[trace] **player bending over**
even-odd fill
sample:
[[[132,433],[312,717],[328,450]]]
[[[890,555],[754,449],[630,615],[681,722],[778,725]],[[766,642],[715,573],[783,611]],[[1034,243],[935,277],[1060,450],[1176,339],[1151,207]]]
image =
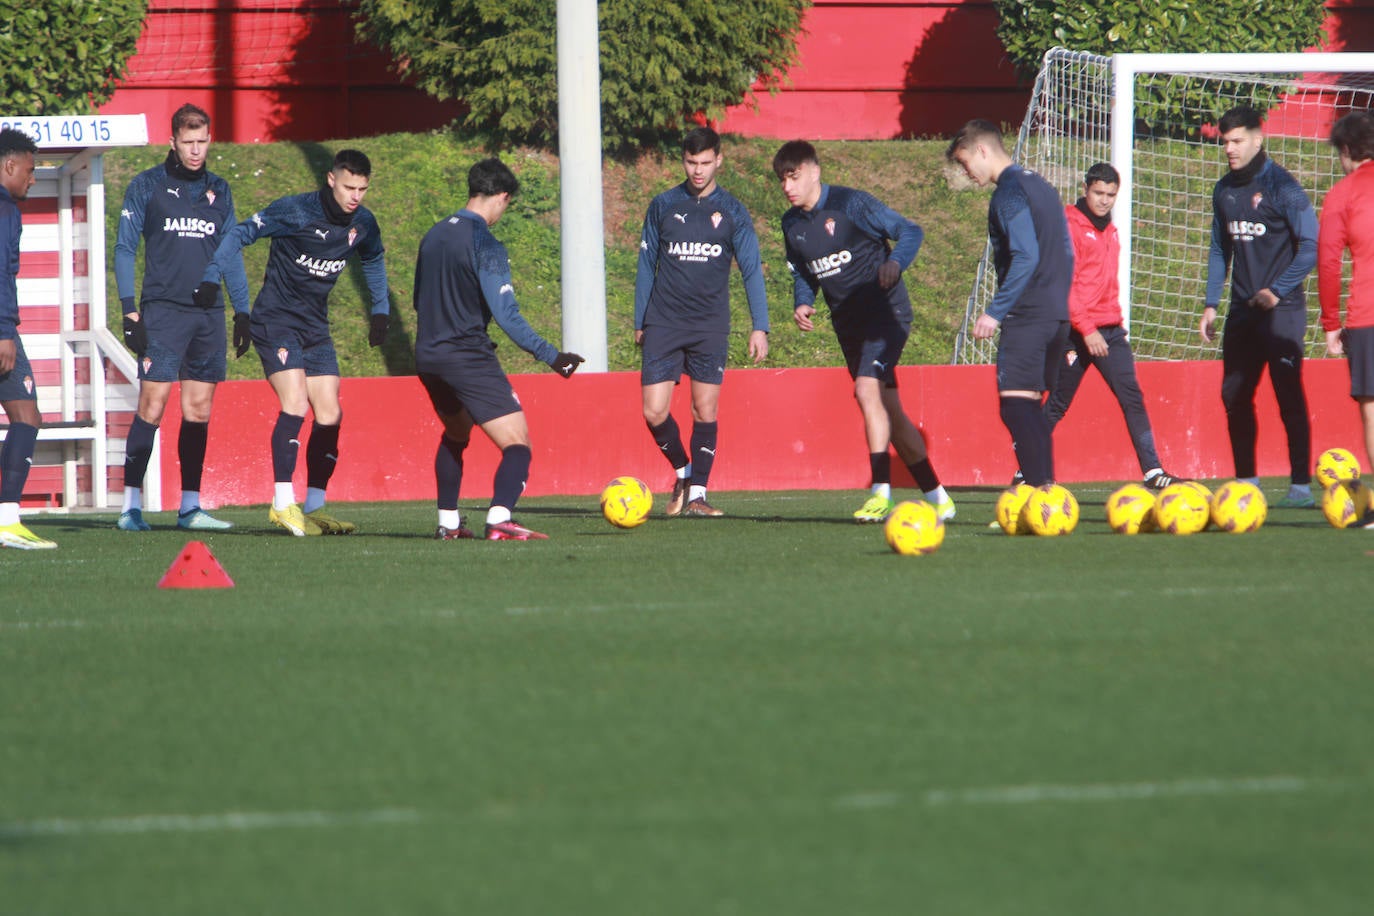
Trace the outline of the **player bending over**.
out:
[[[263,237],[272,238],[264,281],[250,313],[235,309],[233,338],[238,357],[254,346],[281,407],[270,439],[275,487],[268,520],[295,536],[353,533],[357,526],[325,512],[326,489],[337,463],[341,417],[339,368],[328,320],[328,297],[351,255],[357,254],[372,298],[369,343],[375,347],[385,342],[390,306],[381,235],[375,216],[361,204],[370,186],[371,163],[363,152],[347,149],[337,152],[323,189],[279,199],[227,233],[203,279],[213,284],[241,263],[242,249]],[[297,463],[300,433],[307,409],[315,414],[307,448],[307,494],[303,507],[296,502],[292,480]]]
[[[438,517],[437,540],[473,538],[474,534],[461,524],[458,502],[463,470],[463,454],[476,424],[501,452],[483,536],[488,540],[528,540],[548,537],[515,522],[511,513],[526,484],[532,457],[527,423],[522,407],[500,364],[487,328],[493,318],[515,344],[569,379],[584,357],[559,351],[539,335],[522,317],[515,297],[506,249],[489,231],[503,216],[520,184],[509,168],[495,158],[477,162],[468,173],[469,200],[464,208],[437,223],[424,236],[418,252],[413,299],[417,315],[415,343],[417,371],[443,428],[435,458]]]
[[[930,462],[922,432],[903,412],[895,371],[909,334],[913,311],[902,273],[914,260],[924,235],[919,226],[861,190],[823,184],[817,151],[806,141],[789,141],[778,150],[771,164],[791,207],[781,219],[788,264],[794,279],[794,322],[803,333],[813,331],[816,290],[823,290],[854,387],[854,395],[863,417],[871,471],[871,494],[853,516],[860,523],[883,522],[895,506],[891,494],[889,445],[894,448],[942,519],[953,519],[956,509]]]

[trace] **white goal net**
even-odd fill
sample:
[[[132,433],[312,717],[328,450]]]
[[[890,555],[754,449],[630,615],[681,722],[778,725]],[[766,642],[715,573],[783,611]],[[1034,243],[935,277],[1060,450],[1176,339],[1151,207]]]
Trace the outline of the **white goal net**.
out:
[[[1069,205],[1080,196],[1083,173],[1095,162],[1110,162],[1122,173],[1123,183],[1113,216],[1122,240],[1121,302],[1138,359],[1204,359],[1219,356],[1218,344],[1203,345],[1197,330],[1203,304],[1210,233],[1212,187],[1227,169],[1216,139],[1215,121],[1228,109],[1245,104],[1265,112],[1265,148],[1272,158],[1295,176],[1318,208],[1325,193],[1344,173],[1328,140],[1331,124],[1345,112],[1374,108],[1374,54],[1129,54],[1112,57],[1055,49],[1047,54],[1012,154],[1015,161],[1045,176]],[[955,363],[988,363],[994,359],[995,344],[970,337],[972,325],[996,290],[989,252],[984,252],[952,358]],[[1315,270],[1308,281],[1309,356],[1324,356],[1324,339],[1318,326]]]

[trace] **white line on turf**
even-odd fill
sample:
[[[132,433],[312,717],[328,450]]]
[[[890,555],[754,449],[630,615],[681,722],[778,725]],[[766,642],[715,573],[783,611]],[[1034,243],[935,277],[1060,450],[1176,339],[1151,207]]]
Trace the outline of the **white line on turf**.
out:
[[[0,823],[0,839],[18,839],[57,836],[73,836],[113,834],[186,833],[272,830],[287,828],[327,828],[343,826],[414,823],[424,819],[419,812],[409,808],[384,808],[360,811],[234,812],[200,815],[168,814],[88,819],[60,818]]]
[[[922,798],[927,805],[1020,804],[1048,802],[1106,802],[1188,797],[1218,797],[1257,794],[1294,794],[1308,791],[1313,786],[1308,780],[1290,776],[1243,778],[1209,778],[1160,782],[1081,784],[1034,784],[977,788],[930,790]]]
[[[63,629],[71,629],[82,628],[87,625],[86,621],[78,619],[71,619],[67,620],[4,621],[0,621],[0,630],[8,629],[15,630]]]

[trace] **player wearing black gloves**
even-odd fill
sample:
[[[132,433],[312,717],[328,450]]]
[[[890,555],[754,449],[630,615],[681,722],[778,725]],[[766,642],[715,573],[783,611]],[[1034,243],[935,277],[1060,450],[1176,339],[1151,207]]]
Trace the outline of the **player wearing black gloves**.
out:
[[[263,283],[250,314],[235,314],[233,337],[236,353],[242,355],[253,344],[281,407],[271,438],[275,487],[268,520],[296,536],[352,533],[356,526],[325,513],[326,488],[337,462],[341,416],[339,367],[328,322],[328,297],[351,255],[358,254],[371,299],[370,343],[377,347],[383,340],[390,307],[381,233],[374,215],[361,204],[370,184],[371,163],[361,151],[339,150],[322,190],[281,198],[227,233],[203,279],[211,283],[241,259],[242,249],[264,236],[272,239]],[[315,414],[307,446],[307,495],[303,506],[296,502],[292,481],[299,450],[299,437],[307,409]]]
[[[437,223],[423,238],[418,253],[414,288],[416,368],[443,428],[435,459],[438,514],[436,538],[444,540],[472,538],[475,534],[461,524],[458,508],[464,453],[476,424],[501,451],[483,535],[487,540],[523,540],[547,538],[513,520],[512,511],[527,481],[531,456],[527,421],[519,401],[499,361],[487,329],[492,319],[520,347],[567,379],[584,360],[579,354],[560,352],[535,331],[521,315],[514,294],[507,252],[489,230],[503,215],[520,184],[509,168],[495,158],[475,163],[468,175],[469,200],[464,208]]]
[[[224,309],[218,282],[200,282],[222,237],[235,227],[234,206],[228,183],[205,169],[210,138],[210,117],[202,110],[188,103],[172,116],[171,149],[165,162],[136,176],[128,187],[122,206],[115,248],[115,274],[123,312],[123,342],[138,358],[139,404],[126,441],[123,510],[116,526],[123,531],[145,531],[151,528],[142,516],[142,487],[157,432],[174,382],[180,382],[181,423],[178,438],[182,490],[177,526],[189,530],[217,530],[232,527],[201,509],[199,493],[206,452],[208,426],[216,384],[226,377]],[[241,259],[225,275],[232,301],[247,308],[247,284]],[[140,242],[145,246],[141,308],[135,305],[135,261]]]

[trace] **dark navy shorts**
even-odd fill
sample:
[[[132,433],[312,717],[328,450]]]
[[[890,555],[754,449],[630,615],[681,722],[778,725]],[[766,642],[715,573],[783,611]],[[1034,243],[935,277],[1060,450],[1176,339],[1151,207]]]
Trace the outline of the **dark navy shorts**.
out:
[[[439,416],[453,416],[465,408],[477,425],[521,411],[522,407],[492,348],[475,348],[458,351],[442,366],[431,365],[417,374]]]
[[[254,347],[262,363],[265,375],[269,377],[276,372],[293,369],[303,369],[308,377],[327,376],[336,376],[340,375],[336,352],[332,341],[328,336],[307,342],[299,330],[275,328],[254,323],[250,326]]]
[[[24,400],[37,401],[37,388],[29,361],[20,338],[15,337],[16,357],[14,366],[10,372],[0,377],[0,401],[19,401]]]
[[[1043,392],[1054,390],[1059,368],[1067,347],[1070,325],[1067,320],[1019,320],[1010,318],[1001,326],[996,359],[997,385],[999,391],[1022,390]]]
[[[1369,327],[1347,328],[1344,333],[1344,348],[1347,355],[1351,384],[1351,398],[1374,398],[1374,326]]]
[[[894,318],[883,323],[852,331],[836,326],[836,333],[851,379],[862,377],[876,378],[889,388],[897,387],[895,371],[909,336],[910,323]]]
[[[721,384],[728,355],[728,333],[680,329],[661,326],[651,326],[643,328],[641,384],[646,386],[668,381],[677,383],[684,371],[693,381],[717,385]]]
[[[194,381],[217,383],[227,378],[225,312],[221,309],[193,309],[154,305],[143,311],[141,319],[144,323],[148,344],[144,357],[139,360],[139,379],[155,382]]]

